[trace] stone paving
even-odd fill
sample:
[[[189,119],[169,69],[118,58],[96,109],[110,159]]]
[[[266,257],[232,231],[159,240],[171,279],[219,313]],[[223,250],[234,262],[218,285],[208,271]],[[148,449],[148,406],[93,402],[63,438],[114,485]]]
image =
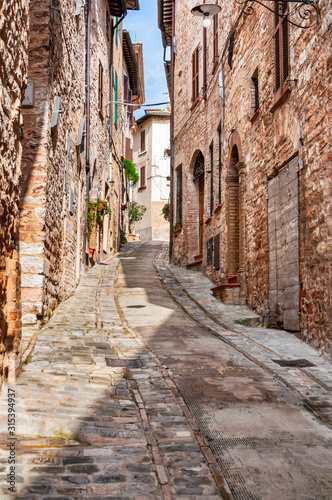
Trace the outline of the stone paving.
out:
[[[328,500],[332,493],[332,435],[329,425],[331,414],[331,365],[324,357],[289,333],[236,324],[235,320],[248,318],[257,324],[257,316],[244,307],[225,306],[211,296],[211,283],[200,274],[168,265],[167,246],[152,242],[144,244],[135,242],[127,245],[119,255],[96,267],[84,276],[74,296],[59,306],[51,320],[37,332],[26,330],[24,340],[24,369],[16,386],[16,493],[8,492],[8,434],[4,424],[7,419],[6,393],[0,399],[0,498],[24,500],[112,499],[215,500],[219,498],[274,500],[278,496],[283,499]],[[313,361],[316,367],[295,369],[279,367],[271,360],[296,357]],[[152,267],[153,258],[159,279]]]
[[[259,317],[245,306],[232,306],[223,304],[213,296],[210,290],[212,285],[211,281],[200,273],[169,264],[168,253],[168,244],[164,243],[161,251],[155,261],[156,268],[166,288],[177,303],[197,322],[211,331],[224,341],[238,350],[250,359],[270,372],[298,394],[305,403],[326,423],[332,426],[332,364],[328,358],[287,331],[258,327]],[[305,359],[316,365],[311,367],[301,368],[293,368],[280,366],[272,360],[286,360]],[[256,327],[247,326],[237,323],[239,320],[245,323],[256,323]]]
[[[114,283],[119,258],[113,258],[104,265],[98,265],[84,277],[74,296],[60,305],[49,322],[34,335],[28,331],[24,346],[26,363],[15,389],[16,393],[16,493],[8,491],[7,475],[9,471],[8,434],[4,425],[7,419],[6,393],[2,395],[0,411],[1,427],[0,458],[0,498],[30,500],[41,499],[105,499],[131,500],[180,498],[186,500],[199,498],[213,500],[221,498],[221,492],[225,491],[224,498],[228,498],[218,465],[206,446],[200,447],[204,442],[183,400],[160,362],[128,328],[117,306]],[[129,246],[119,257],[126,257],[138,245]],[[132,363],[133,366],[106,366],[106,357],[115,365]]]

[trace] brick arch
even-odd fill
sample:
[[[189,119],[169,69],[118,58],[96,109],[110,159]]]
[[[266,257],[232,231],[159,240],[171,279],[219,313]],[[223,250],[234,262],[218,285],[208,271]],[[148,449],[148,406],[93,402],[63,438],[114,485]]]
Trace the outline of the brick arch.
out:
[[[231,135],[229,143],[229,148],[231,152],[231,158],[234,146],[236,146],[238,155],[238,162],[244,163],[244,160],[241,141],[241,140],[240,136],[237,130],[234,130]]]
[[[227,268],[228,275],[237,275],[239,268],[240,244],[240,226],[239,222],[240,216],[239,187],[239,173],[237,167],[239,160],[239,152],[236,144],[233,144],[231,151],[231,155],[228,167],[227,186],[227,263],[228,261]]]
[[[191,157],[188,170],[188,181],[185,183],[187,192],[187,203],[184,209],[187,215],[187,226],[188,230],[187,235],[187,240],[188,262],[192,262],[196,256],[202,253],[203,249],[203,228],[204,206],[204,155],[200,149],[196,149]],[[196,163],[200,156],[202,166],[203,163],[202,174],[194,180],[194,171]]]

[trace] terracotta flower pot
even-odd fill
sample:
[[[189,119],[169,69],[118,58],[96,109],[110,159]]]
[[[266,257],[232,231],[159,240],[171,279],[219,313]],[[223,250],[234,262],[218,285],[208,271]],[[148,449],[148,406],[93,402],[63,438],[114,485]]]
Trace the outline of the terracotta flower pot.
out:
[[[127,242],[131,242],[135,241],[135,236],[137,235],[133,234],[128,234],[127,240],[129,241]]]

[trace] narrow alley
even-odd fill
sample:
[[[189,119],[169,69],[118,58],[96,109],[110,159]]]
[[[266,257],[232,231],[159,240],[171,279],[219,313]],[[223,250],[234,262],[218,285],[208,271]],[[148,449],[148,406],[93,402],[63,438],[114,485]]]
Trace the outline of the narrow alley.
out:
[[[259,328],[258,317],[243,306],[225,306],[209,293],[209,281],[203,275],[168,264],[167,245],[161,242],[129,243],[115,257],[107,259],[84,276],[75,294],[60,305],[48,323],[38,331],[27,330],[24,340],[24,369],[15,387],[17,432],[15,438],[16,462],[16,493],[9,492],[8,439],[3,431],[0,451],[1,499],[138,499],[276,499],[330,499],[332,494],[332,365],[325,357],[287,332]],[[301,360],[298,366],[282,366],[282,360]],[[1,422],[7,422],[7,408],[1,406]]]

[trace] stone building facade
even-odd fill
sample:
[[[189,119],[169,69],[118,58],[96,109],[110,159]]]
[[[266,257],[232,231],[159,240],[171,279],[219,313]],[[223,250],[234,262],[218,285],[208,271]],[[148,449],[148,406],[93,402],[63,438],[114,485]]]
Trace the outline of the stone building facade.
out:
[[[166,241],[169,237],[169,224],[163,216],[162,210],[164,206],[169,200],[169,159],[168,152],[169,148],[170,118],[170,113],[159,109],[149,109],[142,117],[137,120],[135,130],[133,141],[133,148],[134,162],[137,166],[140,178],[138,183],[133,191],[133,200],[147,208],[141,221],[135,223],[135,231],[139,233],[142,240],[162,239]]]
[[[208,29],[203,28],[201,19],[193,16],[190,11],[196,2],[176,2],[161,0],[159,11],[159,19],[164,45],[172,45],[172,33],[177,41],[173,72],[169,76],[172,82],[174,131],[173,136],[173,223],[180,211],[182,227],[174,233],[172,258],[175,263],[204,271],[216,284],[214,291],[222,300],[232,303],[246,303],[262,316],[264,323],[278,324],[291,331],[298,332],[301,338],[324,350],[331,350],[332,336],[332,221],[330,216],[332,199],[331,151],[331,73],[332,19],[326,3],[319,1],[317,21],[307,30],[290,24],[262,6],[254,4],[254,12],[249,15],[234,1],[227,4],[218,2],[222,9]],[[285,9],[287,4],[275,3],[275,8]],[[293,21],[305,24],[304,19],[292,17]],[[175,10],[172,24],[172,5]]]
[[[19,352],[20,348],[21,326],[20,271],[18,248],[19,183],[21,172],[21,127],[22,123],[21,108],[27,77],[28,21],[28,2],[24,0],[5,0],[1,3],[0,12],[0,187],[1,192],[0,201],[0,392],[4,382],[14,380],[20,366]]]
[[[119,51],[119,81],[122,81],[122,47],[113,51],[112,45],[118,47],[121,36],[121,19],[126,13],[125,2],[102,0],[81,4],[73,0],[58,0],[47,6],[36,0],[30,0],[30,32],[28,85],[30,89],[30,98],[24,108],[24,131],[21,191],[22,195],[20,218],[20,246],[22,273],[22,307],[24,324],[35,324],[44,317],[51,314],[59,301],[73,293],[79,281],[82,270],[108,252],[117,250],[119,245],[118,202],[114,202],[115,193],[110,184],[112,176],[121,182],[119,164],[112,163],[111,136],[116,141],[116,131],[111,125],[110,112],[117,55]],[[98,199],[107,203],[112,209],[111,215],[107,214],[90,231],[88,216],[90,202],[96,203]],[[136,4],[126,8],[137,8]]]

